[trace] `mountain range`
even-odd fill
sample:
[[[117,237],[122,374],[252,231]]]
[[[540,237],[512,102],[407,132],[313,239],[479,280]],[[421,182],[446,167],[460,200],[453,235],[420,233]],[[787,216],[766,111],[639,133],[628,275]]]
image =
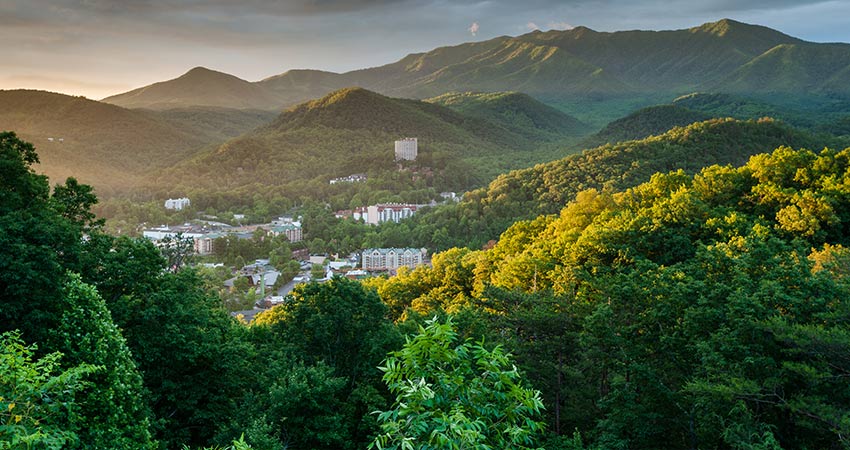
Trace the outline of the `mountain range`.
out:
[[[850,45],[810,43],[769,28],[724,19],[692,28],[672,31],[638,31],[598,32],[582,26],[564,31],[533,32],[515,37],[504,36],[485,41],[438,48],[424,53],[411,54],[394,63],[340,74],[313,70],[293,70],[252,83],[229,75],[202,68],[194,68],[181,77],[106,98],[105,102],[132,108],[166,109],[175,107],[210,106],[277,110],[345,87],[358,86],[393,97],[428,98],[451,92],[479,92],[518,91],[552,103],[629,97],[670,98],[696,91],[739,93],[766,95],[802,95],[845,96],[850,94]]]
[[[198,66],[182,76],[97,101],[38,91],[0,91],[0,129],[14,130],[37,145],[42,156],[41,169],[57,181],[70,174],[97,186],[100,194],[142,185],[147,197],[194,190],[249,192],[259,186],[277,186],[277,196],[302,195],[310,189],[324,189],[329,178],[373,171],[387,174],[395,168],[388,156],[395,138],[419,136],[423,151],[420,166],[434,171],[427,182],[410,180],[409,188],[464,189],[481,186],[500,173],[563,157],[584,148],[660,134],[671,128],[714,117],[756,118],[770,116],[813,130],[845,135],[850,114],[850,44],[812,44],[768,28],[725,19],[685,30],[598,32],[582,26],[566,31],[535,32],[446,47],[409,55],[391,64],[339,74],[313,70],[292,70],[254,83]]]

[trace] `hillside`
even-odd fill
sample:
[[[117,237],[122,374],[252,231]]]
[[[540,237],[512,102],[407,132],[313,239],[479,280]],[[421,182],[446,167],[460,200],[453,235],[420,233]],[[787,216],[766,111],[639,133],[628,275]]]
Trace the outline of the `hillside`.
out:
[[[37,147],[41,163],[36,169],[47,174],[54,183],[73,175],[81,181],[95,185],[101,196],[115,189],[125,188],[138,181],[146,171],[176,163],[210,140],[196,133],[181,129],[148,114],[82,98],[41,91],[14,90],[0,92],[0,129],[14,131],[21,137],[34,143]]]
[[[145,110],[151,115],[170,124],[175,127],[203,138],[205,142],[219,143],[250,131],[275,119],[278,114],[271,111],[259,110],[205,107],[192,107],[161,110]]]
[[[732,119],[714,119],[673,129],[663,134],[639,140],[606,145],[558,160],[501,175],[486,188],[467,193],[461,203],[435,209],[429,213],[415,216],[403,225],[411,235],[429,237],[413,244],[440,249],[456,246],[476,248],[497,237],[515,221],[532,218],[538,215],[556,213],[579,192],[586,189],[627,188],[648,180],[653,173],[683,169],[689,174],[711,164],[741,164],[754,154],[771,150],[784,145],[807,148],[822,148],[828,145],[841,146],[844,142],[817,138],[773,120],[743,121]],[[449,238],[437,242],[430,239],[441,228]]]
[[[641,109],[608,124],[601,130],[583,141],[581,145],[584,148],[591,148],[606,144],[613,144],[624,141],[641,139],[649,136],[661,134],[675,127],[680,127],[709,119],[711,115],[674,105],[659,105]]]
[[[547,140],[547,133],[520,135],[501,125],[481,118],[468,116],[436,104],[412,100],[390,98],[359,88],[347,88],[288,109],[267,125],[227,142],[161,174],[157,185],[178,187],[196,192],[256,193],[262,196],[296,198],[303,196],[331,195],[341,188],[328,186],[328,179],[359,173],[367,173],[376,180],[389,177],[411,189],[463,190],[478,185],[502,172],[544,160],[544,155],[537,153],[536,142]],[[400,173],[393,161],[393,141],[408,136],[419,138],[419,158]],[[386,184],[374,189],[389,189]]]
[[[705,84],[716,90],[735,93],[758,94],[829,94],[846,96],[850,95],[850,44],[822,44],[798,43],[777,45],[743,65],[727,76],[719,79],[715,84]]]
[[[255,83],[257,85],[275,93],[284,105],[292,105],[322,97],[331,92],[350,86],[339,74],[330,72],[315,70],[290,70],[285,73],[269,77]]]
[[[201,106],[222,108],[276,110],[282,109],[284,102],[273,92],[261,86],[224,73],[200,67],[196,67],[179,77],[171,80],[156,83],[124,93],[105,98],[101,101],[128,108],[144,108],[158,110]]]
[[[573,117],[544,104],[525,94],[513,92],[477,93],[448,93],[424,101],[441,105],[466,115],[486,120],[493,123],[497,123],[515,133],[536,139],[547,137],[554,140],[568,136],[576,136],[587,132],[589,127]]]

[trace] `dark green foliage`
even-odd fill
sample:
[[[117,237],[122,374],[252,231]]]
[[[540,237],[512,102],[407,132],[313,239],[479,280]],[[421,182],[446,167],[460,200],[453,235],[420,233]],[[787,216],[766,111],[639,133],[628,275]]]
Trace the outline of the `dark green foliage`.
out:
[[[113,322],[104,302],[93,288],[84,284],[71,271],[81,271],[87,258],[84,254],[83,231],[97,235],[96,223],[88,208],[97,201],[89,187],[70,179],[50,196],[46,177],[34,175],[30,165],[38,161],[32,145],[18,140],[13,133],[1,133],[0,138],[0,165],[4,194],[0,200],[0,240],[2,244],[2,292],[0,296],[2,327],[20,328],[25,342],[38,343],[41,352],[63,352],[65,367],[97,366],[98,370],[87,378],[92,387],[78,396],[81,412],[62,424],[63,430],[75,434],[78,440],[67,444],[68,448],[106,447],[115,448],[152,448],[147,412],[142,396],[141,381],[123,337]]]
[[[183,443],[203,445],[209,442],[233,411],[247,384],[250,367],[246,365],[247,358],[252,354],[252,349],[240,336],[239,327],[220,306],[220,299],[203,291],[201,279],[190,269],[175,273],[159,273],[149,286],[145,280],[135,286],[132,278],[122,280],[125,286],[132,286],[124,294],[117,297],[111,305],[118,323],[127,337],[128,344],[142,374],[155,420],[156,437],[170,447]],[[157,273],[155,267],[144,268],[146,273]]]
[[[32,145],[18,139],[14,133],[4,131],[0,137],[0,252],[0,328],[4,331],[20,328],[28,342],[39,341],[44,335],[44,330],[55,326],[60,313],[53,310],[51,304],[61,296],[65,267],[73,266],[79,254],[81,230],[54,210],[46,177],[35,174],[30,165],[38,162],[38,158]]]
[[[248,417],[237,422],[235,429],[252,429],[246,435],[250,443],[259,446],[261,442],[273,442],[276,448],[287,445],[298,448],[333,449],[362,449],[378,430],[369,413],[389,405],[388,396],[381,383],[381,373],[377,368],[388,352],[398,348],[401,343],[400,335],[388,318],[387,308],[376,294],[356,282],[336,277],[324,284],[314,283],[299,285],[287,302],[264,313],[255,319],[252,331],[264,342],[260,350],[277,362],[263,369],[263,387],[247,400]]]

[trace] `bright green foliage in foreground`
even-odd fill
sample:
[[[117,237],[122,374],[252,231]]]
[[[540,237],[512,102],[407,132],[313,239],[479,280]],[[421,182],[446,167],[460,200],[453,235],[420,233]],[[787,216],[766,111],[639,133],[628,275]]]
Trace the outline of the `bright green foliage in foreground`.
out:
[[[0,449],[28,449],[33,448],[56,449],[64,448],[77,440],[78,436],[66,426],[71,422],[78,420],[79,408],[75,401],[75,396],[84,386],[82,378],[98,369],[89,365],[82,365],[58,373],[62,354],[52,353],[36,360],[34,354],[36,346],[26,346],[17,332],[8,332],[0,335]]]
[[[427,322],[425,328],[420,327],[419,334],[407,342],[402,350],[392,353],[381,369],[384,373],[383,378],[392,393],[396,394],[395,408],[377,415],[383,432],[369,448],[390,449],[523,449],[532,448],[544,425],[538,420],[543,406],[537,391],[524,388],[522,379],[510,356],[500,346],[488,351],[482,343],[474,344],[467,342],[456,344],[457,335],[450,320],[443,325],[435,319]]]
[[[139,449],[152,448],[147,409],[143,401],[142,380],[125,340],[113,321],[105,304],[94,287],[83,283],[78,275],[69,275],[63,294],[64,311],[59,328],[51,331],[56,348],[63,349],[65,361],[74,364],[91,364],[100,367],[98,371],[87,377],[86,381],[97,388],[84,391],[76,398],[80,406],[78,435],[81,443],[66,448],[84,448]]]

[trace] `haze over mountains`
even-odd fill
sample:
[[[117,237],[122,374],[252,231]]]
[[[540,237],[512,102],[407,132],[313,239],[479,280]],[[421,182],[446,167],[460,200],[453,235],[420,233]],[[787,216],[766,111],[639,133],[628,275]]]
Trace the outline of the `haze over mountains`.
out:
[[[253,83],[203,68],[195,68],[181,77],[106,98],[106,102],[128,107],[165,108],[192,106],[222,106],[234,108],[279,109],[344,87],[359,86],[393,97],[428,98],[451,92],[480,91],[519,91],[543,100],[562,101],[577,97],[605,98],[627,96],[667,95],[673,97],[695,91],[771,94],[796,94],[845,95],[850,93],[850,45],[809,43],[768,28],[725,19],[685,30],[598,32],[582,26],[564,31],[534,32],[515,37],[499,37],[491,40],[438,48],[426,53],[409,55],[392,64],[338,74],[311,70],[294,70]]]
[[[393,140],[407,135],[422,137],[424,166],[456,179],[454,183],[437,183],[443,188],[464,189],[480,185],[502,172],[559,158],[582,148],[640,138],[711,117],[757,118],[770,115],[815,130],[845,130],[850,110],[850,44],[812,44],[768,28],[725,19],[685,30],[597,32],[583,26],[565,31],[533,32],[515,37],[506,36],[413,54],[387,65],[339,74],[313,70],[293,70],[255,82],[197,66],[182,76],[106,98],[101,102],[36,91],[0,91],[0,128],[14,130],[37,143],[42,155],[42,169],[57,181],[72,173],[99,188],[101,192],[157,180],[157,186],[214,189],[247,189],[262,180],[278,186],[299,182],[326,183],[328,178],[373,170],[391,170],[392,162],[386,158]],[[65,137],[63,145],[46,144],[48,137]]]

